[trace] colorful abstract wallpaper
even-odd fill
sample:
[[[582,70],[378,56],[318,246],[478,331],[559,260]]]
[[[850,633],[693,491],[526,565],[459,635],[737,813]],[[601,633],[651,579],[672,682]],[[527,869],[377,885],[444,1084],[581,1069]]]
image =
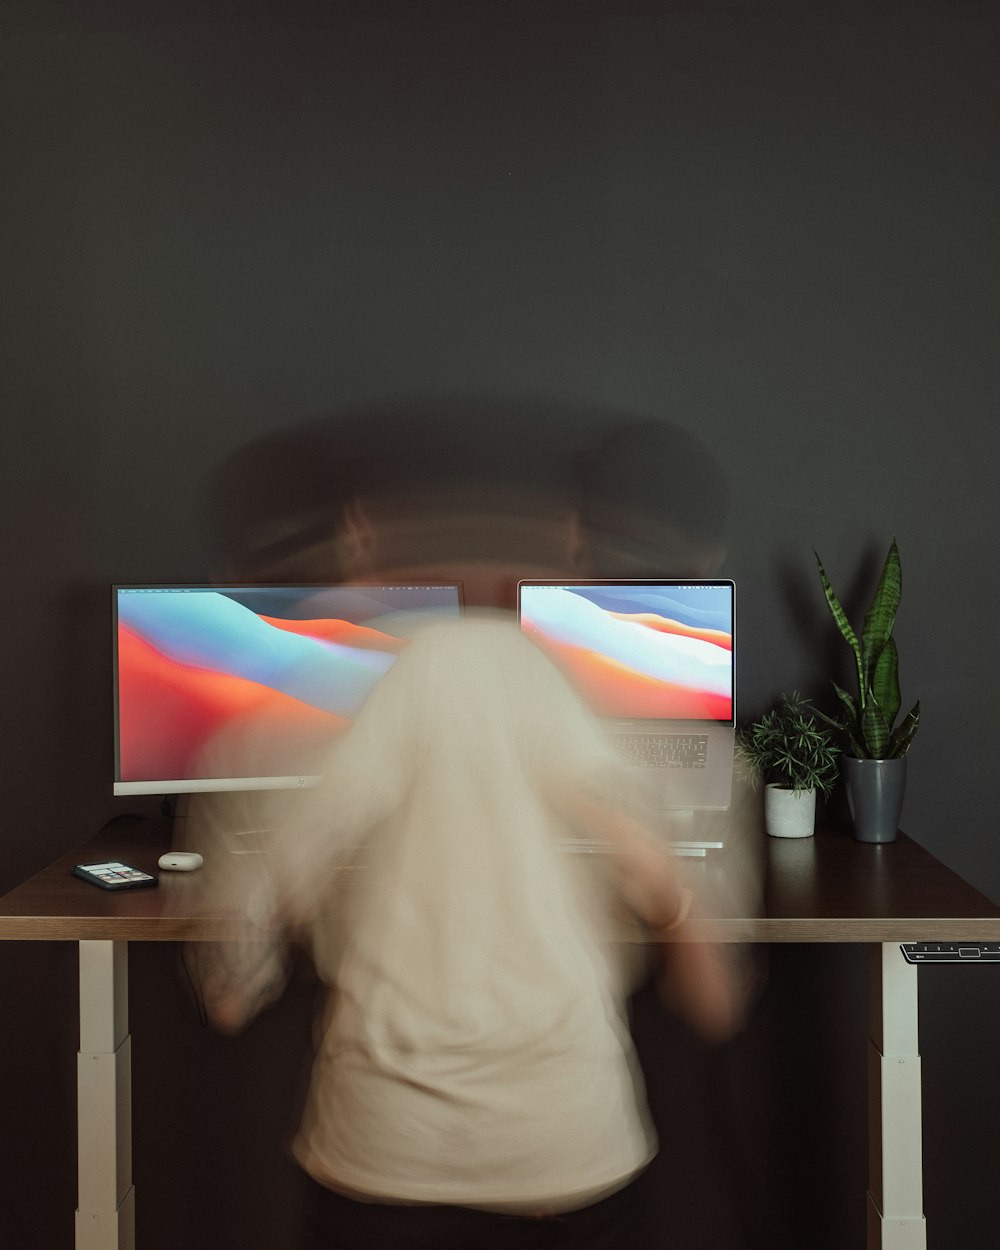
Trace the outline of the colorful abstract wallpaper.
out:
[[[457,586],[413,586],[263,587],[239,588],[175,587],[116,587],[116,696],[117,782],[172,782],[220,777],[281,777],[309,773],[311,761],[332,736],[350,724],[375,684],[387,672],[413,632],[430,620],[459,613]]]
[[[625,719],[652,718],[732,722],[734,694],[733,649],[734,612],[732,583],[674,584],[526,585],[520,587],[520,626],[555,662],[598,716]]]

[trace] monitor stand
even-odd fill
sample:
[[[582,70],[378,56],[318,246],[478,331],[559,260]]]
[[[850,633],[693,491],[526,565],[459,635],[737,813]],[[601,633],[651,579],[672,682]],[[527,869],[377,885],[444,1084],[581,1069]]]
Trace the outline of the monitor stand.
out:
[[[180,793],[173,796],[172,813],[170,820],[171,842],[171,849],[182,851],[188,849],[186,842],[190,796],[186,793]]]

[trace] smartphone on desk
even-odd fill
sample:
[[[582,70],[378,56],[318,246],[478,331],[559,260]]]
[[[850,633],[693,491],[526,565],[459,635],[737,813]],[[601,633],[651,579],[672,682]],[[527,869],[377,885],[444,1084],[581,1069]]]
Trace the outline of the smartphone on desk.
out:
[[[118,861],[74,866],[71,873],[101,888],[109,890],[124,890],[156,885],[158,878],[148,873]]]

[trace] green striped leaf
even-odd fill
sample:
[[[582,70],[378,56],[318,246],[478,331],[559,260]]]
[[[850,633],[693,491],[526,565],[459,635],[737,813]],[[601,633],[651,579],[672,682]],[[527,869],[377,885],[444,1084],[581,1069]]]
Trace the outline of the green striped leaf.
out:
[[[864,694],[867,685],[863,677],[863,664],[861,646],[840,602],[834,591],[818,554],[814,551],[824,593],[827,603],[840,632],[851,648],[855,657],[859,686],[863,705]]]
[[[920,716],[920,704],[919,699],[894,732],[889,745],[889,758],[900,758],[905,755],[919,726]]]
[[[872,685],[874,669],[891,638],[896,614],[901,595],[901,567],[897,545],[894,539],[886,558],[876,591],[864,619],[860,643],[860,672],[862,688],[867,689]]]

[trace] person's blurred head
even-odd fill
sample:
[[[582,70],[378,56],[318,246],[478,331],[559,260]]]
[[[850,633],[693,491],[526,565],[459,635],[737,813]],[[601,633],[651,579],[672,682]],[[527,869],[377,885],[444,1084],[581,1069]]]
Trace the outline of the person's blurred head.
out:
[[[219,580],[335,582],[394,579],[462,580],[468,604],[513,607],[518,579],[586,577],[710,577],[717,571],[724,557],[729,488],[719,464],[699,440],[667,422],[604,419],[598,428],[595,415],[523,404],[391,405],[349,412],[272,433],[242,447],[223,463],[209,484],[211,517]]]
[[[495,406],[393,407],[338,416],[267,436],[240,449],[223,464],[210,483],[211,518],[220,574],[225,579],[332,581],[436,578],[463,581],[467,603],[512,607],[518,577],[570,575],[577,500],[573,450],[559,421],[545,419],[545,412]]]

